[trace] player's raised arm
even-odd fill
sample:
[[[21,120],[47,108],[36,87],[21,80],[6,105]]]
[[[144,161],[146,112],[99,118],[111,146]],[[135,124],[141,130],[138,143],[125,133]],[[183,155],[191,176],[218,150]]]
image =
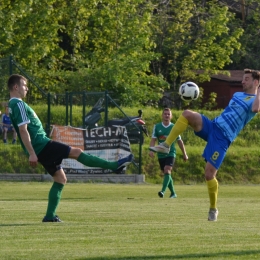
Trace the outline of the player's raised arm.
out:
[[[255,100],[254,101],[252,107],[252,112],[257,113],[260,111],[260,88],[258,87]]]

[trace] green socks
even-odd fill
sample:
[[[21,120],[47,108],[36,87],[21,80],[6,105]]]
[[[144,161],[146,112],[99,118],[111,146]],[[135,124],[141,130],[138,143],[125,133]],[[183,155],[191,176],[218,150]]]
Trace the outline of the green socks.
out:
[[[171,192],[171,194],[175,194],[173,183],[173,180],[170,174],[164,174],[163,186],[161,191],[162,191],[164,194],[166,190],[168,187]]]
[[[170,175],[168,174],[164,174],[163,184],[161,192],[162,191],[164,194],[169,184],[170,180]]]
[[[171,175],[169,175],[170,179],[170,181],[168,185],[169,190],[170,188],[171,194],[175,194],[173,183],[173,179],[172,179]]]
[[[77,161],[81,163],[86,166],[93,167],[99,167],[105,169],[107,169],[116,170],[118,166],[118,162],[117,161],[113,162],[107,161],[96,156],[95,156],[82,152],[77,159]]]
[[[56,210],[60,201],[63,187],[65,185],[60,183],[54,182],[49,192],[49,197],[47,210],[46,215],[47,219],[52,219],[54,218],[56,214]]]

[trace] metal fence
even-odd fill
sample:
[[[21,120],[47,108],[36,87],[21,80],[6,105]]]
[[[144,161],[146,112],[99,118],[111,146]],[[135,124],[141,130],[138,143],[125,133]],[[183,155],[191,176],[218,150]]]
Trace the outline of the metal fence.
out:
[[[7,104],[9,99],[9,92],[7,88],[7,83],[8,77],[12,74],[20,74],[28,79],[28,83],[29,91],[25,100],[24,101],[30,105],[34,109],[41,120],[48,135],[51,130],[51,126],[55,124],[62,125],[69,125],[74,127],[85,128],[87,127],[92,128],[97,126],[95,124],[87,125],[86,118],[90,111],[102,100],[102,107],[105,109],[100,113],[100,117],[97,122],[99,127],[106,126],[108,121],[115,115],[108,114],[109,108],[116,108],[121,117],[127,117],[123,110],[119,107],[109,94],[108,92],[68,92],[56,94],[45,93],[33,78],[10,56],[10,58],[0,59],[0,75],[1,85],[6,87],[1,87],[0,98],[0,109],[3,114],[4,108]],[[44,168],[40,165],[36,168],[31,168],[29,165],[28,160],[21,147],[18,140],[16,144],[12,144],[12,133],[8,132],[8,144],[3,144],[3,134],[0,128],[1,139],[0,144],[0,158],[1,166],[0,173],[45,173]],[[135,158],[133,166],[129,168],[132,172],[141,174],[142,151],[143,135],[139,128],[134,125],[133,124],[134,140],[131,145]]]

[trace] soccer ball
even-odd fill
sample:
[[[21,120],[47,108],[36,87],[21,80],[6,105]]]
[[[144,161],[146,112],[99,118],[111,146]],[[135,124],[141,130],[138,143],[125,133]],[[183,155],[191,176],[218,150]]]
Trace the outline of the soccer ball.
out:
[[[195,100],[199,97],[199,87],[193,82],[186,82],[182,84],[179,89],[179,95],[180,95],[182,100],[186,101],[190,101]]]

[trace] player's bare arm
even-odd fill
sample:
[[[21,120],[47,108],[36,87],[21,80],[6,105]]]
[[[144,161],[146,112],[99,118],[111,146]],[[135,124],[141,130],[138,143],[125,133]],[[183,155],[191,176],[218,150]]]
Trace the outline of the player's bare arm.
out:
[[[150,147],[154,147],[156,142],[156,138],[152,138],[150,143]],[[149,154],[149,156],[153,158],[154,156],[154,152],[150,151]]]
[[[177,142],[180,149],[181,149],[183,156],[183,160],[186,162],[188,159],[188,154],[187,156],[186,150],[184,144],[182,140],[178,140]]]
[[[22,141],[25,147],[29,154],[29,164],[33,167],[37,166],[38,162],[38,158],[31,144],[31,141],[30,136],[27,129],[27,124],[26,124],[19,126],[19,130]]]
[[[255,99],[252,106],[252,112],[258,113],[260,110],[260,90],[258,87]]]

